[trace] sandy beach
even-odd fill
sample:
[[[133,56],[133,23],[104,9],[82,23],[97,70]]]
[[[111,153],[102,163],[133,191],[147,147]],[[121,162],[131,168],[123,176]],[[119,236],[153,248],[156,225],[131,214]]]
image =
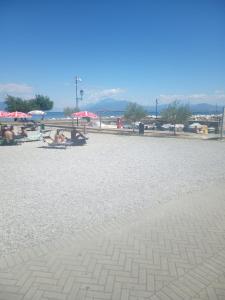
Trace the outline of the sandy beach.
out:
[[[89,134],[89,139],[87,145],[82,147],[70,147],[66,149],[44,149],[42,142],[25,143],[20,146],[0,147],[1,162],[0,177],[1,202],[0,217],[0,255],[5,255],[25,248],[57,239],[65,234],[74,236],[84,229],[127,215],[136,214],[139,210],[158,206],[175,198],[182,199],[182,195],[203,189],[225,180],[225,143],[218,141],[204,141],[151,138],[135,136],[124,136]]]

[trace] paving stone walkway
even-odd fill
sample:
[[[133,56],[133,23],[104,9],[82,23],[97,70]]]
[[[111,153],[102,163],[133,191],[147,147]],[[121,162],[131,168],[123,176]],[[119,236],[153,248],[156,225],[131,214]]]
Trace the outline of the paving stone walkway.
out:
[[[151,300],[212,299],[225,300],[225,194],[222,183],[215,186],[189,195],[179,195],[172,201],[160,205],[156,208],[138,212],[137,216],[131,216],[84,231],[78,237],[64,236],[61,240],[28,249],[0,259],[0,299],[7,300],[33,299],[100,300],[104,299],[117,300]]]

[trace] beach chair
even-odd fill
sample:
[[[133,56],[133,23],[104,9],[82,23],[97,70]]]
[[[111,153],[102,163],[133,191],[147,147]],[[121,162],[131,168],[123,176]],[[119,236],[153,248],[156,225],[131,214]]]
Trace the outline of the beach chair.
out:
[[[21,142],[15,139],[8,141],[4,139],[0,139],[0,146],[10,146],[21,145]]]
[[[66,142],[64,143],[58,143],[54,142],[51,138],[47,137],[49,138],[43,138],[43,142],[47,144],[47,148],[63,149],[66,149],[67,146],[69,146]]]

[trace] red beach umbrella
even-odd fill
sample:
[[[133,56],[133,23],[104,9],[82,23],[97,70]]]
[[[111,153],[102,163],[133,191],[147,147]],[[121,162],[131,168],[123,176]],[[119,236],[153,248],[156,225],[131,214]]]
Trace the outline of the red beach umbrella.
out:
[[[9,113],[4,111],[0,111],[0,117],[3,118],[7,118]]]
[[[87,117],[90,118],[97,118],[99,117],[95,114],[91,112],[85,111],[79,111],[81,112],[76,112],[71,115],[73,117],[80,118],[78,117],[83,118]]]
[[[28,118],[32,116],[30,115],[22,112],[14,111],[16,112],[12,112],[8,113],[8,116],[6,117],[13,118]]]

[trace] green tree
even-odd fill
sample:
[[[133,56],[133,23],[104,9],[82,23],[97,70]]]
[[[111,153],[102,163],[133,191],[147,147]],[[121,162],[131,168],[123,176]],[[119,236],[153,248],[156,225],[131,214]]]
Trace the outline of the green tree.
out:
[[[53,101],[51,101],[49,97],[41,95],[36,95],[34,99],[34,104],[36,104],[38,108],[39,109],[44,111],[49,110],[51,110],[53,107],[53,103],[54,105]]]
[[[142,106],[137,104],[138,103],[129,103],[125,110],[124,117],[126,120],[130,121],[134,124],[135,122],[139,121],[144,118],[147,114],[143,107]]]
[[[67,116],[71,116],[72,113],[76,112],[76,108],[70,107],[65,107],[64,110],[64,115]]]
[[[161,112],[161,116],[162,120],[172,124],[174,125],[174,135],[176,132],[175,125],[178,124],[185,124],[191,115],[191,113],[190,109],[188,105],[180,105],[178,101],[174,101],[173,103],[168,106],[168,108]]]
[[[22,102],[22,99],[18,97],[14,97],[9,95],[8,94],[5,100],[5,103],[7,111],[11,112],[12,111],[16,111],[18,106],[20,106]]]
[[[48,97],[40,95],[36,95],[34,99],[26,100],[25,100],[21,98],[8,95],[6,96],[5,102],[7,111],[11,112],[14,111],[28,112],[32,110],[48,110],[52,109],[53,105],[53,101],[51,101]]]
[[[21,98],[8,95],[6,98],[5,102],[7,110],[7,111],[11,112],[13,111],[17,111],[28,112],[30,109],[31,108],[31,104],[28,100],[24,100]]]

